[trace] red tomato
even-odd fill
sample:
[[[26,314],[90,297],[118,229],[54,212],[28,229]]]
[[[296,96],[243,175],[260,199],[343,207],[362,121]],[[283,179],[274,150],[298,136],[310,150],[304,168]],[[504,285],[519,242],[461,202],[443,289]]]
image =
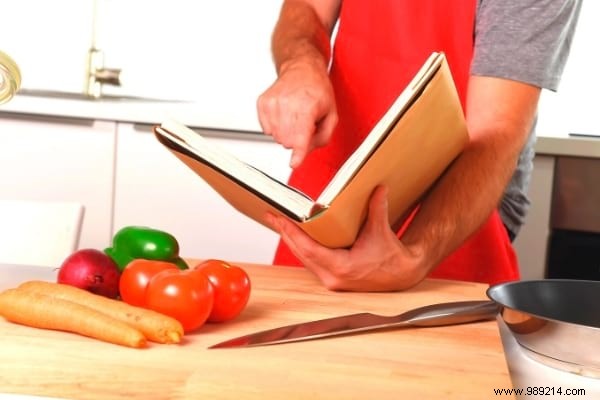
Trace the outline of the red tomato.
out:
[[[119,289],[122,300],[129,304],[142,307],[145,307],[145,294],[148,284],[153,277],[159,273],[167,269],[177,269],[177,266],[173,263],[163,261],[140,259],[135,259],[128,264],[124,269],[119,280]]]
[[[208,260],[195,266],[194,269],[206,274],[214,288],[214,304],[210,315],[207,321],[214,322],[222,322],[233,319],[240,314],[247,304],[250,296],[251,288],[250,278],[244,270],[238,266],[232,265],[224,261],[218,260]]]
[[[146,291],[146,307],[150,309],[175,318],[181,323],[186,333],[199,328],[205,323],[212,309],[214,298],[213,289],[207,277],[201,273],[191,270],[175,270],[169,269],[159,273],[152,278]]]

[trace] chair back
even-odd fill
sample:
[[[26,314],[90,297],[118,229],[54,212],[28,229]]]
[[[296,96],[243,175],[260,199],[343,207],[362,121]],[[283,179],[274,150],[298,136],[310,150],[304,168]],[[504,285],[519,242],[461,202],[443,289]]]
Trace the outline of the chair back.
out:
[[[74,202],[63,202],[16,200],[0,200],[0,263],[54,267],[58,268],[66,257],[77,249],[84,215],[84,205]]]

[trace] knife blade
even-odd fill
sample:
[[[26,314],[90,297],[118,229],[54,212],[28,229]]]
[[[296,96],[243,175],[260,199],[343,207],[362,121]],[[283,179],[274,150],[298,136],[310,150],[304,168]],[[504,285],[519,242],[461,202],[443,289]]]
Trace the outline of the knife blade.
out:
[[[495,301],[465,301],[441,303],[416,308],[394,316],[386,316],[369,313],[359,313],[294,324],[258,332],[238,337],[210,346],[209,349],[246,347],[287,343],[377,330],[406,327],[423,327],[452,325],[487,320],[495,318],[499,310],[499,306]]]

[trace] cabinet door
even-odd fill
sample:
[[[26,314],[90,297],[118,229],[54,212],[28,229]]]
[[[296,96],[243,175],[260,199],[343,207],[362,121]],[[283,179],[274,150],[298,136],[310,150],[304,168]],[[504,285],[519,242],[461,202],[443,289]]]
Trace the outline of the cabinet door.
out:
[[[119,123],[118,134],[114,224],[115,231],[126,225],[143,225],[165,230],[176,236],[180,245],[180,252],[184,257],[201,258],[216,258],[233,261],[263,263],[271,264],[278,237],[275,233],[240,213],[232,207],[209,186],[158,142],[147,126]],[[289,174],[289,153],[261,134],[200,130],[208,139],[217,143],[248,163],[285,182]]]
[[[112,122],[71,119],[66,118],[21,116],[14,114],[0,114],[0,197],[6,199],[44,200],[55,201],[72,201],[82,203],[85,208],[79,247],[103,248],[110,242],[112,214],[114,152],[116,124]]]

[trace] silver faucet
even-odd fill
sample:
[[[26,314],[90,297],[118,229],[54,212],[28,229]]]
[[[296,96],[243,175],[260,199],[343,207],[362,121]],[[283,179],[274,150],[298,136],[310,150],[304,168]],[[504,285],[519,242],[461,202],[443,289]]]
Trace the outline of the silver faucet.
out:
[[[91,47],[88,52],[86,78],[86,82],[84,90],[85,95],[92,98],[100,98],[102,95],[102,88],[104,84],[117,86],[121,86],[120,75],[122,69],[106,68],[104,66],[104,55],[102,51],[94,47]]]

